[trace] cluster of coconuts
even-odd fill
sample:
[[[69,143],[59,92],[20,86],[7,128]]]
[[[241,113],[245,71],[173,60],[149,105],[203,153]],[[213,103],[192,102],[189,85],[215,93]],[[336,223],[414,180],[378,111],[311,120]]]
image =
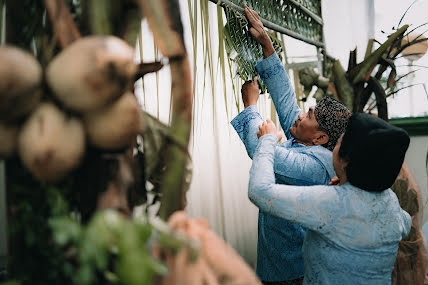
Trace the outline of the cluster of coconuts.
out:
[[[84,155],[87,142],[100,149],[111,150],[123,149],[133,144],[142,127],[141,109],[133,92],[134,79],[138,68],[134,61],[134,50],[124,40],[111,36],[90,36],[78,40],[57,55],[44,70],[32,55],[16,47],[8,46],[0,46],[0,158],[8,158],[18,153],[23,163],[39,181],[54,182],[59,181],[78,166]],[[55,99],[56,103],[43,99],[43,81],[45,81]]]

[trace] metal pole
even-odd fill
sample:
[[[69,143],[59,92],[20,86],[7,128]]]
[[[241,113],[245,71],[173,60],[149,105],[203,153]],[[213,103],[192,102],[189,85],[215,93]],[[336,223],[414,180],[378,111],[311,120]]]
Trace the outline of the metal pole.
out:
[[[310,39],[290,30],[271,22],[261,17],[260,18],[264,26],[268,28],[283,34],[285,34],[289,36],[315,46],[323,48],[325,47],[324,43]],[[227,5],[243,13],[245,9],[233,3],[228,0],[208,0],[210,1],[221,6]]]

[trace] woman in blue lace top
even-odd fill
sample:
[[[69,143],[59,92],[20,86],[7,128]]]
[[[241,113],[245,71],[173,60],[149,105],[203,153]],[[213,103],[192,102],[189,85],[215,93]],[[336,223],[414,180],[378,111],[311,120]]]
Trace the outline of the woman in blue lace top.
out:
[[[337,185],[325,186],[296,186],[275,184],[274,164],[274,152],[278,139],[275,126],[268,120],[260,126],[258,135],[260,139],[254,155],[251,169],[248,195],[252,202],[262,211],[301,225],[308,229],[303,246],[304,268],[304,284],[391,284],[391,276],[397,252],[399,241],[410,233],[411,219],[408,213],[401,209],[397,197],[390,189],[402,165],[410,140],[406,132],[368,114],[353,114],[350,119],[345,132],[339,140],[333,151],[333,164],[337,177]]]

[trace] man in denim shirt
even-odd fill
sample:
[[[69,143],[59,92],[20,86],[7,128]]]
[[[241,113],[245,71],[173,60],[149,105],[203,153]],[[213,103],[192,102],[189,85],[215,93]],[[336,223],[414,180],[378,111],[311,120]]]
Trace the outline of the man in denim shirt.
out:
[[[261,44],[264,58],[256,67],[271,96],[278,114],[281,125],[288,140],[284,143],[277,146],[275,150],[274,165],[276,183],[300,186],[327,184],[335,174],[332,163],[332,151],[341,133],[345,130],[350,111],[342,104],[333,99],[327,97],[320,101],[315,108],[310,108],[308,112],[304,113],[298,108],[294,91],[291,85],[290,81],[256,12],[245,6],[245,13],[251,25],[250,32],[257,42]],[[257,274],[264,284],[301,284],[304,270],[302,255],[302,246],[305,233],[305,229],[298,225],[259,211],[258,225]],[[233,119],[231,123],[244,143],[249,156],[252,158],[258,142],[257,131],[263,121],[256,107],[259,93],[257,78],[251,82],[246,82],[241,89],[245,110]]]

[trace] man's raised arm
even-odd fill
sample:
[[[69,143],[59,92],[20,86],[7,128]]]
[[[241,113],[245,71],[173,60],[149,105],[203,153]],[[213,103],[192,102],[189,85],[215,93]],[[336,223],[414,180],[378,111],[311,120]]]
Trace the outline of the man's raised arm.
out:
[[[274,103],[282,127],[288,139],[291,137],[289,130],[292,125],[301,111],[297,104],[295,93],[288,76],[278,56],[275,52],[273,45],[268,35],[265,30],[258,14],[254,11],[245,6],[245,13],[251,26],[249,31],[253,37],[262,47],[264,59],[257,64],[256,68],[259,73],[261,78],[266,85]]]

